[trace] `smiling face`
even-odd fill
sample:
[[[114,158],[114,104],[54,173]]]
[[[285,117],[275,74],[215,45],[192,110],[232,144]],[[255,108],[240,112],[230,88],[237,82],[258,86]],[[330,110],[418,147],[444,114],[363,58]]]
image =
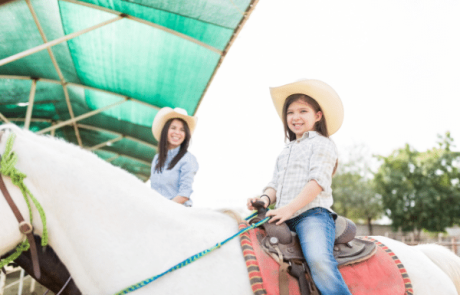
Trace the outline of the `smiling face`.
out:
[[[186,134],[183,122],[177,119],[174,119],[169,127],[167,137],[167,147],[168,149],[172,149],[176,148],[181,145],[185,138]]]
[[[316,122],[320,121],[322,117],[322,112],[320,111],[316,112],[308,103],[300,99],[298,99],[290,104],[287,109],[286,116],[288,128],[295,134],[297,139],[301,138],[305,132],[311,131],[315,131],[315,126]]]

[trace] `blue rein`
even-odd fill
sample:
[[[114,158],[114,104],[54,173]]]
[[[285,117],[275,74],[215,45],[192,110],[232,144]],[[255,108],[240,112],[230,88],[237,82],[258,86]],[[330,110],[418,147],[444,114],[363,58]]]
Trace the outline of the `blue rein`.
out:
[[[163,276],[168,273],[183,267],[195,261],[209,253],[219,248],[234,238],[242,234],[263,224],[268,221],[271,217],[266,217],[266,218],[243,229],[236,233],[222,242],[218,243],[212,247],[194,255],[177,264],[169,269],[160,274],[157,275],[142,281],[127,288],[115,293],[115,295],[127,294],[141,288]],[[258,213],[256,212],[245,218],[246,221],[254,217]]]

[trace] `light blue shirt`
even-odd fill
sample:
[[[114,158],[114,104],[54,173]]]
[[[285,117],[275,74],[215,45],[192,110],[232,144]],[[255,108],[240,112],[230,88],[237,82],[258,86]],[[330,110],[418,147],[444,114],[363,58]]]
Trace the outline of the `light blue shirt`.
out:
[[[188,151],[176,164],[171,170],[168,170],[169,165],[172,160],[178,153],[180,149],[180,146],[176,148],[168,151],[164,167],[161,173],[155,172],[155,166],[158,161],[158,155],[157,153],[152,161],[150,183],[151,181],[151,188],[155,190],[165,197],[171,200],[172,199],[177,196],[181,196],[189,198],[184,204],[186,206],[192,206],[193,203],[190,197],[193,191],[192,188],[194,177],[199,167],[196,158]]]

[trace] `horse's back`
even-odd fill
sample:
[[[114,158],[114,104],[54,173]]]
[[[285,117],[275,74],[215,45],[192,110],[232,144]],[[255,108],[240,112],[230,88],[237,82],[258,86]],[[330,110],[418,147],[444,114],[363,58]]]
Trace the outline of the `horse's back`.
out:
[[[421,251],[442,270],[449,276],[454,283],[456,287],[458,294],[460,294],[460,257],[459,257],[451,251],[444,247],[439,245],[433,244],[423,244],[416,247]]]
[[[418,246],[410,246],[395,240],[379,236],[374,238],[376,239],[390,248],[400,260],[407,272],[412,283],[414,294],[421,295],[443,294],[444,295],[458,295],[456,288],[451,278],[418,248]]]

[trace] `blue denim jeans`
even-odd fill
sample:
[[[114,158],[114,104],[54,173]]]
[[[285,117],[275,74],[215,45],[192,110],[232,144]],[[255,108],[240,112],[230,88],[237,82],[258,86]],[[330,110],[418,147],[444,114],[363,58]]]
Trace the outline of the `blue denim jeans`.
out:
[[[318,207],[306,211],[300,215],[286,221],[286,223],[292,231],[295,231],[299,237],[303,253],[311,271],[312,277],[317,287],[322,295],[331,295],[329,294],[339,295],[344,294],[351,295],[351,294],[338,269],[336,260],[333,255],[333,249],[335,237],[335,224],[333,214],[324,208]]]

